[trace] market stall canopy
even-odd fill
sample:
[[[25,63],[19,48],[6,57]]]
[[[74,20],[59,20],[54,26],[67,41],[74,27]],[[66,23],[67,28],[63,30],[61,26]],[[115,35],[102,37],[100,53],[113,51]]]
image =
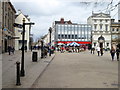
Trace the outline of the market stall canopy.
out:
[[[75,42],[73,42],[66,45],[69,46],[79,46],[81,45]]]

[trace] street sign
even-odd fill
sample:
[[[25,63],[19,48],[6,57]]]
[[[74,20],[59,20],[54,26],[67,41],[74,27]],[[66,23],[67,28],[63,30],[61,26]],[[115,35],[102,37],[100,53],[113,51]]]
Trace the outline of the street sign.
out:
[[[11,39],[19,39],[21,37],[11,37]]]
[[[31,23],[33,22],[29,23],[25,23],[25,25],[34,25],[36,23]]]
[[[22,28],[24,26],[22,24],[14,23],[14,25],[13,26],[18,28]]]

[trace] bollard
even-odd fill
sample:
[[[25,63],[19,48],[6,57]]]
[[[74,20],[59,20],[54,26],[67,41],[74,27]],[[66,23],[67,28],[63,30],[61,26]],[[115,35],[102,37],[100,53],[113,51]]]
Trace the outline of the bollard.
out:
[[[16,68],[17,72],[16,74],[17,74],[16,80],[16,84],[17,86],[21,85],[20,80],[20,62],[18,60],[16,63],[16,67],[17,69]]]
[[[38,58],[37,53],[37,52],[33,52],[32,56],[32,60],[33,62],[37,62],[37,58],[38,60],[37,56]]]

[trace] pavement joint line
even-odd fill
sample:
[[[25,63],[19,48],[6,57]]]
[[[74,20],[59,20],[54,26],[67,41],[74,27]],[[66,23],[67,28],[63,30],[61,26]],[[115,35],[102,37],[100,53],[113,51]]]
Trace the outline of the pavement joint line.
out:
[[[36,79],[32,85],[31,84],[31,89],[33,87],[38,80],[43,74],[47,69],[47,68],[53,60],[54,59],[56,54],[55,53],[53,57],[52,57],[50,61],[43,70],[40,74]]]

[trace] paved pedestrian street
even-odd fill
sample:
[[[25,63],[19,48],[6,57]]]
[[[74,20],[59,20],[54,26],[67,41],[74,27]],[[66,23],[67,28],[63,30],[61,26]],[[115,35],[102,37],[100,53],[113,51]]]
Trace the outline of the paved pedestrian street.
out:
[[[89,52],[90,51],[84,51],[86,52],[74,53],[69,53],[65,52],[65,53],[56,52],[56,53],[55,57],[47,68],[42,75],[38,77],[34,83],[31,88],[117,88],[118,86],[118,61],[111,61],[111,57],[109,52],[105,52],[103,56],[99,56],[99,58],[96,53],[94,55]]]

